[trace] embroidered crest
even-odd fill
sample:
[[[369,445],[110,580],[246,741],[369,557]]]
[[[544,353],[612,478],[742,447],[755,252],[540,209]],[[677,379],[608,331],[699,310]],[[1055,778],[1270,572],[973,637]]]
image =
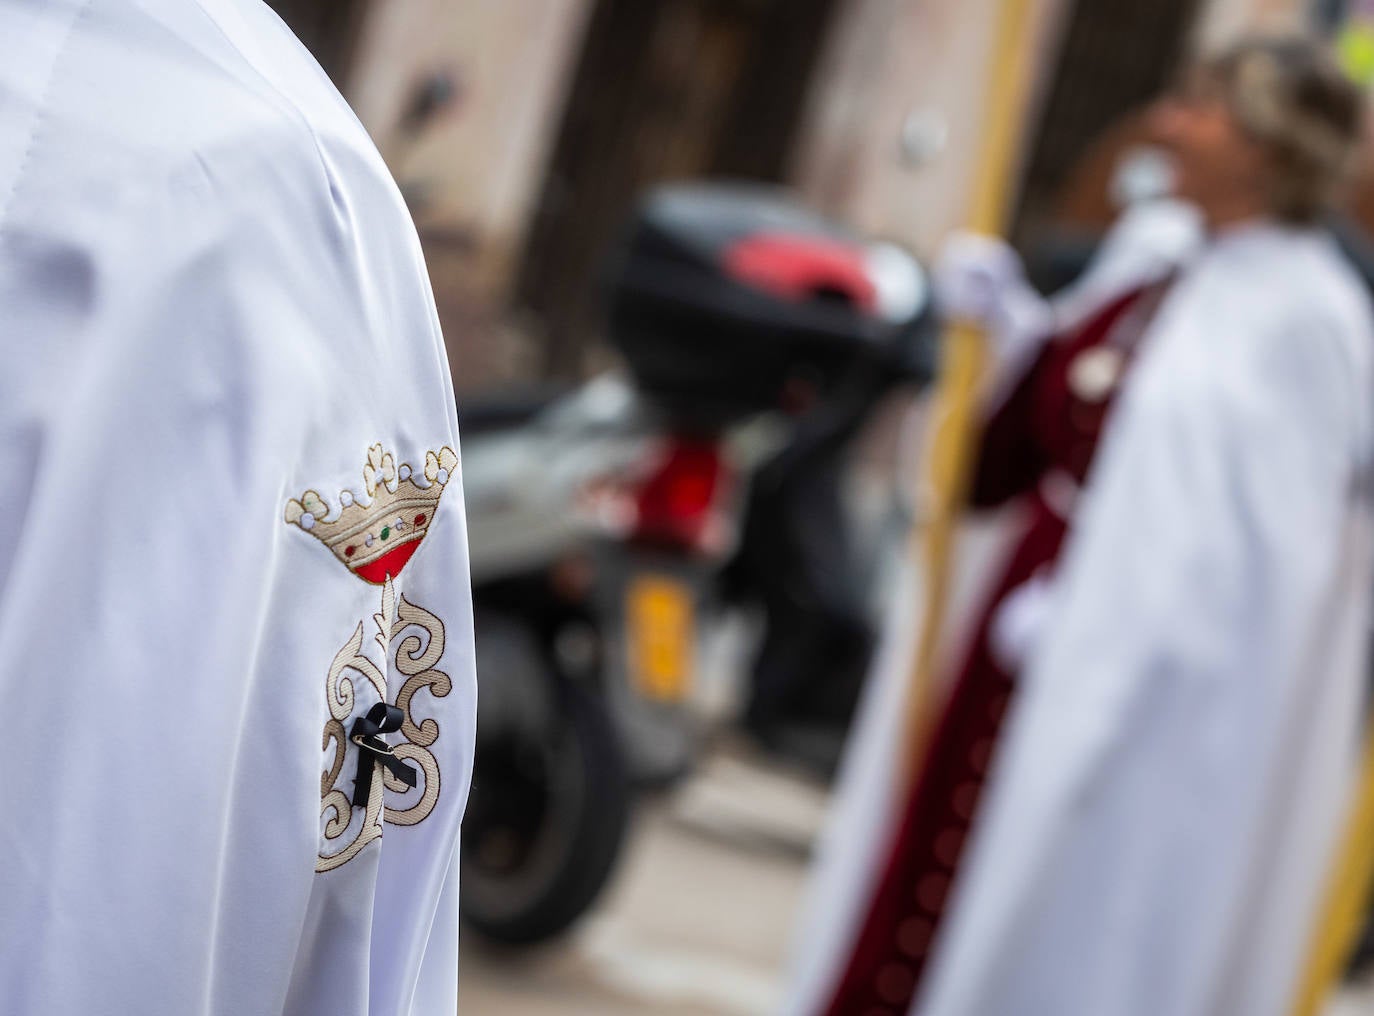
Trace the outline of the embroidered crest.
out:
[[[433,810],[440,795],[441,771],[432,748],[440,738],[440,724],[432,717],[417,718],[414,709],[419,693],[428,691],[431,701],[447,696],[453,687],[449,676],[436,668],[446,648],[443,621],[396,592],[393,584],[429,530],[442,493],[458,461],[449,447],[427,454],[422,478],[403,462],[399,467],[379,443],[370,449],[363,475],[366,499],[342,490],[333,508],[313,489],[287,503],[285,520],[320,539],[351,572],[382,588],[380,610],[370,618],[375,631],[371,642],[381,649],[379,662],[364,643],[365,621],[360,621],[331,664],[324,684],[329,714],[321,741],[326,761],[321,778],[321,844],[315,867],[318,873],[341,867],[382,834],[383,822],[401,826],[420,824]],[[398,673],[403,680],[393,702],[388,698],[387,673]],[[401,740],[391,744],[382,734],[399,732]]]
[[[347,568],[368,582],[379,585],[398,576],[427,533],[446,484],[457,462],[457,454],[448,446],[427,453],[423,474],[415,474],[407,462],[397,466],[391,453],[378,444],[368,450],[368,461],[363,471],[365,500],[347,489],[340,492],[333,507],[313,489],[288,502],[284,519],[321,540]]]

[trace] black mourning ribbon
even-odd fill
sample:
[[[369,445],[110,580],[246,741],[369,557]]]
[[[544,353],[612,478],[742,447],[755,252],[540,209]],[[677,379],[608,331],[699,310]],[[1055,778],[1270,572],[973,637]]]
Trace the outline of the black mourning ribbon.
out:
[[[398,758],[393,749],[380,735],[401,730],[405,714],[400,708],[380,701],[371,708],[367,714],[355,720],[350,731],[350,740],[360,748],[352,805],[366,807],[369,801],[374,763],[380,762],[397,779],[412,789],[417,785],[418,779],[415,769]]]

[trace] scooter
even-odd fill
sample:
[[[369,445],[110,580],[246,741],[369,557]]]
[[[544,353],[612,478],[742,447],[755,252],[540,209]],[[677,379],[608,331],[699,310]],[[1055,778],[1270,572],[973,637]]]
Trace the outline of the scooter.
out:
[[[592,904],[612,872],[632,814],[634,791],[684,773],[695,750],[682,692],[689,686],[691,652],[667,641],[688,636],[692,622],[677,612],[704,588],[706,548],[729,546],[726,456],[714,440],[675,431],[671,419],[624,380],[608,373],[572,390],[528,393],[464,405],[461,422],[480,697],[473,783],[464,824],[462,909],[468,925],[491,941],[523,946],[558,935]]]
[[[465,407],[461,418],[481,697],[473,788],[464,828],[463,912],[471,927],[495,941],[526,944],[556,935],[591,905],[611,873],[631,814],[634,788],[669,784],[690,770],[703,735],[697,709],[704,616],[717,609],[724,566],[774,520],[787,521],[789,479],[831,465],[879,395],[899,380],[924,379],[932,373],[931,318],[919,266],[905,253],[860,241],[769,189],[702,185],[661,189],[645,200],[611,265],[607,333],[626,361],[626,377],[603,376],[568,392]],[[769,562],[816,554],[816,545],[791,539],[784,524],[771,551],[733,568],[735,590],[767,588]],[[760,499],[749,492],[756,473],[784,493]]]
[[[492,942],[526,945],[558,935],[593,903],[614,868],[631,814],[632,781],[621,735],[608,707],[602,672],[602,641],[594,601],[594,543],[621,524],[596,503],[596,490],[645,456],[653,433],[630,389],[609,377],[570,392],[537,392],[465,405],[461,419],[480,696],[473,782],[463,828],[462,913],[469,926]]]
[[[857,532],[844,499],[851,451],[878,407],[896,389],[918,390],[936,373],[938,329],[923,271],[913,256],[895,246],[868,241],[804,209],[775,187],[700,184],[663,187],[644,200],[613,267],[608,336],[629,365],[638,389],[689,434],[725,434],[741,420],[772,421],[777,437],[770,448],[754,441],[749,458],[733,462],[737,478],[730,507],[731,547],[702,547],[695,560],[708,574],[706,590],[669,577],[668,621],[653,639],[672,660],[688,650],[672,648],[704,605],[709,613],[752,608],[763,617],[763,637],[755,655],[744,714],[745,727],[765,746],[824,774],[833,769],[865,675],[874,637]]]

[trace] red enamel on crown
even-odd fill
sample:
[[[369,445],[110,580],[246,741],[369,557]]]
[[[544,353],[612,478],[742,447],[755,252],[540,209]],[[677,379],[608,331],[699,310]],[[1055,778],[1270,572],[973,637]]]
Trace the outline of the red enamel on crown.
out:
[[[299,499],[292,499],[286,504],[285,520],[321,540],[349,570],[377,586],[399,575],[427,534],[445,487],[457,465],[457,454],[448,446],[427,453],[423,474],[416,474],[408,463],[396,464],[393,456],[378,444],[369,449],[367,464],[363,471],[365,499],[348,490],[342,490],[333,506],[314,490],[307,490]]]

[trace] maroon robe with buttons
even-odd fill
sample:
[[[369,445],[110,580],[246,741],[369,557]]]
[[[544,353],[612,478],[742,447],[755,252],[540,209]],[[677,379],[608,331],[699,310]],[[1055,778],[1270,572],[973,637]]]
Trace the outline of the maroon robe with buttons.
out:
[[[1161,283],[1120,296],[1075,330],[1048,342],[1014,389],[986,422],[970,494],[973,508],[991,508],[1021,497],[1028,501],[1028,515],[977,622],[966,654],[903,810],[885,865],[826,1016],[904,1016],[910,1006],[945,908],[1016,679],[994,652],[992,632],[998,613],[1013,593],[1053,567],[1068,527],[1074,493],[1087,474],[1113,398],[1138,339],[1164,290]]]

